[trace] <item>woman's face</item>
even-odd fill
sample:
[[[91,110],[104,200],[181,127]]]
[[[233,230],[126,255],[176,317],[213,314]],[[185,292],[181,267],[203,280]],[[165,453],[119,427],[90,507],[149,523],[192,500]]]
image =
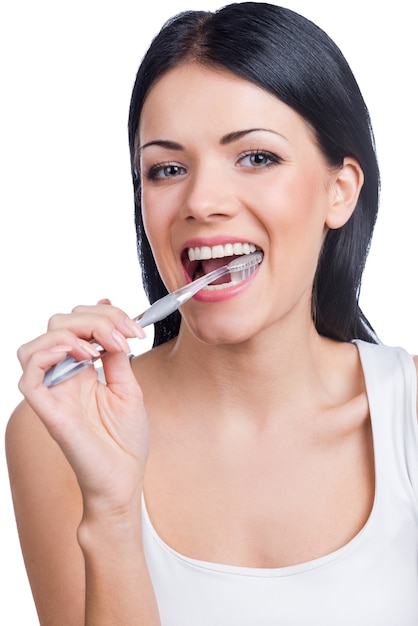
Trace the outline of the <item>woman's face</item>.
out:
[[[263,262],[251,277],[236,285],[202,291],[182,307],[183,317],[193,333],[204,341],[233,343],[245,340],[261,330],[286,319],[311,324],[311,291],[319,254],[327,227],[327,217],[335,195],[335,173],[326,162],[318,147],[311,129],[297,113],[265,90],[226,71],[204,68],[195,64],[186,64],[169,71],[152,88],[145,102],[141,116],[137,140],[137,161],[141,174],[143,216],[145,227],[161,277],[169,291],[175,290],[194,278],[197,272],[206,272],[230,260],[231,251],[240,253],[240,244],[245,244],[243,249],[261,249],[264,254]],[[196,256],[211,257],[202,264],[193,260]]]

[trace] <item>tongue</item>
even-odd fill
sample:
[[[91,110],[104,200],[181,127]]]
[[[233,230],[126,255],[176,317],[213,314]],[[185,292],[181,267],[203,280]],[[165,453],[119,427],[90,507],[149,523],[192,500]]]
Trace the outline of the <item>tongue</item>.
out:
[[[206,274],[227,264],[235,257],[230,255],[229,257],[225,257],[216,259],[212,259],[202,260],[201,264],[204,274]],[[212,282],[212,284],[220,284],[230,282],[231,279],[230,274],[227,274]]]

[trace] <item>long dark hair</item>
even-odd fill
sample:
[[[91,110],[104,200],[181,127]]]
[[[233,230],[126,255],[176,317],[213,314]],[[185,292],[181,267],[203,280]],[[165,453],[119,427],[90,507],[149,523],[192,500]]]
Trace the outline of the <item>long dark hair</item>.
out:
[[[264,3],[245,2],[228,5],[216,12],[187,11],[169,20],[154,39],[138,70],[131,99],[128,128],[135,199],[135,216],[139,253],[145,290],[151,302],[168,293],[158,273],[142,221],[140,182],[135,162],[135,138],[144,101],[154,82],[171,68],[188,61],[211,67],[221,67],[269,91],[300,114],[315,131],[319,146],[330,165],[339,167],[347,156],[355,157],[364,172],[364,183],[355,209],[349,221],[341,228],[328,231],[321,251],[313,287],[312,314],[318,333],[340,341],[359,339],[375,342],[377,337],[358,305],[361,280],[377,214],[379,197],[379,174],[372,128],[368,111],[356,81],[342,53],[328,35],[309,20],[288,9]],[[156,324],[154,345],[158,345],[176,336],[179,329],[180,317],[178,313]]]

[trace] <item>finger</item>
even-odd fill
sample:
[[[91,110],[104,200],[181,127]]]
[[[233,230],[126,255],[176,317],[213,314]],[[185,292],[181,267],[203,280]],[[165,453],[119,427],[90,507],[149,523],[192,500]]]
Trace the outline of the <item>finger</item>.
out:
[[[116,319],[121,316],[127,316],[127,314],[121,309],[112,305],[109,299],[100,300],[96,305],[87,305],[81,304],[74,307],[71,312],[74,313],[89,313],[87,312],[103,314],[112,318],[112,319]]]
[[[72,314],[97,315],[102,315],[111,320],[117,329],[126,337],[132,337],[143,338],[146,336],[140,325],[130,318],[124,311],[117,307],[112,306],[109,300],[106,299],[98,302],[100,304],[93,306],[79,305],[73,309]]]
[[[129,347],[125,338],[143,338],[145,335],[141,327],[132,320],[123,312],[108,305],[103,305],[100,307],[89,307],[81,306],[76,308],[72,314],[56,314],[49,320],[48,327],[48,331],[65,328],[70,330],[77,336],[87,340],[93,340],[100,344],[105,349],[112,352],[121,350],[129,352]],[[106,309],[106,314],[103,314],[103,309]]]
[[[19,388],[25,396],[31,391],[35,390],[41,386],[44,386],[44,380],[46,372],[55,365],[60,362],[72,352],[71,346],[63,345],[55,345],[48,349],[43,350],[39,350],[31,354],[27,361],[26,365],[23,370],[23,373],[19,382]]]
[[[58,345],[55,349],[38,352],[32,356],[29,366],[24,371],[18,383],[18,388],[24,396],[29,404],[44,424],[54,439],[60,444],[66,441],[70,444],[79,428],[81,415],[78,409],[70,408],[81,396],[90,393],[91,386],[97,384],[97,373],[94,366],[90,366],[70,379],[52,387],[44,386],[44,373],[68,354],[64,345],[61,352]]]
[[[59,353],[65,350],[78,360],[82,360],[92,357],[97,357],[101,354],[91,343],[78,337],[68,330],[64,330],[52,331],[20,346],[17,352],[18,359],[23,369],[27,366],[28,362],[34,353],[48,350]]]
[[[133,372],[129,356],[121,354],[106,354],[103,359],[103,367],[107,388],[119,398],[130,399],[134,398],[135,405],[139,405],[143,400],[142,391],[138,382]]]

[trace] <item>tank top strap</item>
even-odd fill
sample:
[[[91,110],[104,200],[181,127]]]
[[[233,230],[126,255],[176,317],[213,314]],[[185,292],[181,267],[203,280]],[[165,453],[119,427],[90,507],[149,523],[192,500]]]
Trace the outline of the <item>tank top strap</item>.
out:
[[[390,347],[380,344],[373,344],[362,341],[355,341],[358,347],[364,375],[369,404],[373,436],[376,482],[376,493],[389,490],[399,497],[405,491],[412,491],[418,505],[418,430],[417,407],[417,373],[412,356],[401,347]]]

